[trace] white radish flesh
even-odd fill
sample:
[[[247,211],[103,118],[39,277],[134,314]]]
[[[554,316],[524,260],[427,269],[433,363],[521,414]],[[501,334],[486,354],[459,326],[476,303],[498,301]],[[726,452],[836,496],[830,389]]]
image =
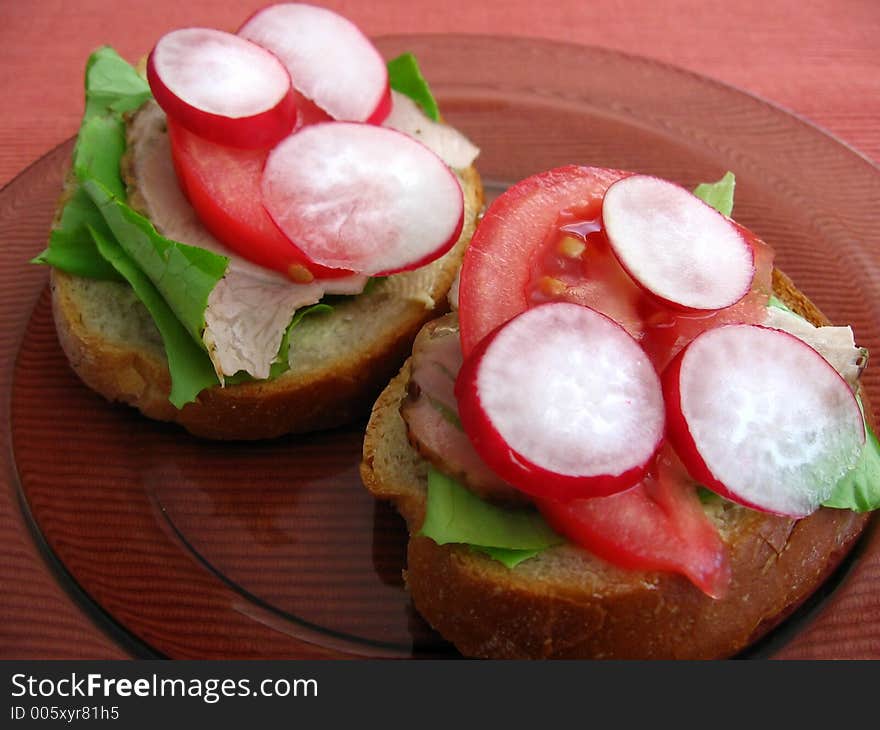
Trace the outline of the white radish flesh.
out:
[[[270,146],[288,134],[296,121],[296,109],[289,74],[277,58],[263,48],[233,34],[205,28],[185,28],[168,33],[159,40],[148,60],[148,79],[155,98],[168,115],[193,132],[217,143],[231,146],[256,148]]]
[[[733,500],[764,511],[799,517],[812,513],[830,494],[839,479],[856,463],[866,440],[861,412],[849,386],[821,355],[791,334],[754,325],[730,325],[706,331],[692,342],[663,375],[671,438],[678,452],[693,477]]]
[[[481,455],[503,479],[534,495],[560,499],[606,495],[626,488],[639,481],[662,439],[664,424],[664,408],[659,379],[644,351],[616,322],[589,308],[568,303],[550,303],[527,310],[487,337],[465,364],[456,386],[462,423]]]
[[[262,180],[263,203],[278,226],[311,261],[333,268],[343,268],[371,275],[382,275],[419,267],[445,253],[456,242],[463,224],[463,194],[457,178],[429,149],[399,132],[371,125],[339,122],[330,122],[306,127],[279,143],[268,157]]]
[[[337,120],[362,121],[379,124],[385,119],[391,108],[387,69],[379,52],[355,25],[345,18],[327,9],[299,3],[282,3],[259,10],[239,30],[237,34],[260,45],[276,54],[288,70],[295,88]]]
[[[688,310],[716,310],[736,304],[749,290],[754,276],[754,257],[751,247],[732,222],[686,190],[670,182],[646,175],[633,175],[614,183],[604,195],[602,215],[607,237],[617,258],[632,278],[642,287],[669,305]]]

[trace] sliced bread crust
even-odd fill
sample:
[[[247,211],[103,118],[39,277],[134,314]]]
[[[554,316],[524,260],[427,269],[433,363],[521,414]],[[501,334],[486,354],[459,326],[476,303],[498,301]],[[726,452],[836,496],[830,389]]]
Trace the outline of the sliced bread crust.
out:
[[[448,254],[430,265],[376,282],[369,292],[334,304],[333,312],[303,319],[291,336],[291,369],[277,379],[207,389],[193,402],[178,411],[168,400],[171,382],[163,347],[156,326],[128,286],[114,282],[88,280],[53,269],[51,276],[53,313],[60,343],[77,375],[89,386],[110,400],[130,404],[152,419],[177,422],[193,434],[207,438],[245,440],[269,438],[288,433],[302,433],[341,425],[367,413],[374,398],[407,356],[419,327],[447,309],[446,295],[458,269],[483,203],[483,191],[478,173],[473,167],[461,172],[465,201],[465,222],[459,241]]]
[[[418,533],[424,519],[427,484],[427,464],[410,445],[399,407],[406,395],[410,372],[408,361],[376,402],[367,428],[361,473],[365,486],[378,498],[392,501],[406,520],[410,536],[405,576],[415,607],[436,630],[467,656],[490,658],[720,658],[733,655],[764,634],[797,607],[837,567],[869,519],[847,510],[823,509],[800,521],[749,510],[718,499],[705,507],[729,549],[733,576],[729,595],[720,601],[708,598],[683,577],[668,573],[621,570],[572,545],[551,548],[511,570],[464,545],[439,545]],[[788,306],[818,326],[829,322],[781,271],[774,274],[774,291]]]

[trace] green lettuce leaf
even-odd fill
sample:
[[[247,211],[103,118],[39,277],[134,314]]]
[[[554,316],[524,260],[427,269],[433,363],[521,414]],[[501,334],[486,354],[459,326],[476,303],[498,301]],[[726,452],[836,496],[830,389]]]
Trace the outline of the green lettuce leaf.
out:
[[[210,293],[225,273],[229,260],[210,251],[172,241],[161,236],[147,219],[116,198],[96,179],[87,179],[81,183],[98,208],[117,241],[153,284],[196,343],[201,345],[205,322],[205,311]]]
[[[842,509],[850,509],[860,513],[880,509],[880,445],[876,436],[866,422],[865,426],[867,437],[864,449],[856,466],[839,480],[830,498],[823,503],[824,506]]]
[[[219,383],[208,353],[200,348],[174,314],[160,293],[149,279],[113,237],[107,235],[96,229],[91,229],[90,233],[99,252],[132,287],[151,315],[157,326],[164,344],[172,381],[170,400],[175,407],[179,408],[195,399],[200,391]]]
[[[368,278],[363,289],[362,294],[368,295],[373,293],[376,288],[381,282],[387,278],[386,276],[373,276]]]
[[[59,221],[50,234],[48,247],[31,261],[31,263],[48,265],[75,275],[100,280],[123,280],[116,269],[100,254],[89,232],[89,228],[96,229],[110,235],[101,215],[89,196],[82,188],[77,186],[65,204]]]
[[[294,329],[302,320],[305,316],[310,315],[326,313],[333,311],[333,307],[326,303],[321,302],[301,308],[295,312],[290,324],[286,330],[281,343],[278,354],[270,369],[270,380],[278,377],[289,369],[289,356],[290,340],[291,334]]]
[[[564,539],[552,530],[536,510],[522,508],[516,509],[497,506],[482,500],[456,481],[429,466],[426,516],[420,534],[430,538],[438,544],[457,543],[467,544],[511,566],[550,547],[563,543]]]
[[[100,254],[88,230],[93,229],[108,234],[104,220],[93,199],[83,187],[83,180],[96,179],[111,195],[125,199],[125,188],[119,172],[120,160],[125,150],[125,132],[122,119],[94,114],[82,123],[73,157],[73,167],[76,183],[71,196],[63,207],[59,222],[50,234],[49,247],[32,261],[36,263],[45,263],[74,274],[100,279],[120,279],[119,274]]]
[[[522,562],[541,553],[541,550],[522,550],[476,546],[470,546],[475,550],[483,553],[505,565],[508,568],[512,569]]]
[[[120,174],[120,161],[126,149],[125,126],[121,119],[110,116],[93,116],[81,126],[73,160],[74,173],[81,185],[86,180],[95,180],[105,187],[112,196],[124,201],[127,197],[125,186]]]
[[[696,489],[698,498],[702,504],[710,504],[721,498],[719,495],[706,487],[702,485],[697,485]]]
[[[391,88],[409,97],[419,105],[427,116],[434,121],[439,121],[439,109],[427,83],[421,73],[417,60],[412,53],[405,53],[387,62],[389,84]]]
[[[733,173],[728,170],[721,179],[713,183],[703,183],[699,185],[694,189],[693,193],[702,200],[720,212],[724,215],[729,217],[732,213],[734,201],[735,177]]]
[[[201,338],[208,295],[224,273],[229,260],[212,253],[162,238],[148,221],[125,204],[126,192],[119,165],[126,148],[124,113],[139,107],[151,96],[148,85],[126,61],[110,48],[102,48],[91,55],[86,67],[86,107],[73,156],[73,170],[76,183],[53,230],[47,249],[34,260],[84,277],[127,281],[153,317],[164,343],[172,381],[170,400],[178,409],[195,398],[201,390],[219,383]]]
[[[86,66],[86,107],[74,153],[73,170],[79,181],[93,175],[115,196],[125,199],[125,190],[119,171],[119,161],[125,149],[125,128],[120,114],[138,107],[150,96],[149,86],[124,59],[108,46],[91,54]],[[33,263],[49,265],[75,275],[102,280],[121,280],[120,273],[99,253],[89,229],[99,230],[106,236],[108,232],[101,215],[90,198],[78,184],[72,190],[51,233],[47,249],[33,259]]]
[[[785,303],[774,294],[770,294],[767,305],[769,307],[773,307],[787,311],[795,314]]]
[[[85,75],[86,81],[85,86],[86,106],[84,118],[88,120],[94,115],[104,115],[110,113],[117,115],[139,108],[151,95],[149,85],[137,72],[135,68],[121,57],[110,46],[105,46],[92,53],[87,62]]]

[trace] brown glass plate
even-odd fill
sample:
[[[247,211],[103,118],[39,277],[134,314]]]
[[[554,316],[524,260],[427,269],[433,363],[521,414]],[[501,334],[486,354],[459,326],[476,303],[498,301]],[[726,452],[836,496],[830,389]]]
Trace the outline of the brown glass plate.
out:
[[[363,423],[328,433],[247,445],[203,442],[172,426],[147,421],[126,407],[108,404],[84,387],[68,368],[55,337],[44,270],[24,263],[43,247],[71,143],[36,162],[0,194],[0,315],[2,319],[0,401],[4,419],[0,503],[0,582],[5,595],[0,610],[0,652],[5,656],[325,657],[454,656],[454,652],[413,612],[401,579],[406,538],[403,523],[389,507],[374,502],[360,485],[358,471]],[[440,99],[445,117],[482,146],[479,166],[491,193],[531,173],[572,162],[641,170],[692,185],[734,169],[737,175],[737,218],[775,246],[779,264],[834,321],[853,323],[861,343],[880,353],[880,254],[874,241],[879,224],[880,170],[849,148],[796,117],[730,87],[658,63],[605,50],[535,40],[466,36],[413,36],[381,39],[385,54],[414,50]],[[823,591],[751,654],[793,657],[880,657],[880,538],[871,532]],[[864,382],[871,400],[880,404],[880,367],[868,369]]]

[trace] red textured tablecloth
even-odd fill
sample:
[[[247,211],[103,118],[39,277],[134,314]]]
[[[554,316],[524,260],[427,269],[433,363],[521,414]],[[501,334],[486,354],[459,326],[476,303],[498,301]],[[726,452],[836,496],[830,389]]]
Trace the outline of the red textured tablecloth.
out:
[[[785,107],[819,125],[876,162],[880,157],[880,0],[729,0],[721,4],[698,0],[556,0],[539,4],[532,0],[423,2],[419,0],[327,0],[326,5],[350,17],[370,35],[397,33],[465,33],[533,36],[613,48],[658,59],[727,82]],[[192,24],[234,29],[264,0],[119,0],[0,0],[0,185],[5,185],[30,163],[75,133],[82,110],[82,71],[87,54],[98,45],[110,44],[131,61],[145,54],[165,31]],[[124,652],[82,615],[69,597],[46,576],[35,578],[30,566],[41,560],[16,514],[0,513],[0,531],[15,537],[17,547],[1,559],[9,562],[0,591],[16,600],[0,602],[0,624],[12,625],[11,620],[39,605],[52,631],[10,634],[0,626],[0,656],[124,656]],[[65,640],[76,634],[78,643]]]
[[[369,34],[443,32],[538,36],[591,45],[601,45],[659,59],[722,80],[778,103],[818,124],[874,160],[880,160],[880,2],[876,0],[729,0],[720,4],[698,0],[556,0],[539,4],[533,0],[425,2],[421,0],[327,0],[324,4],[350,17]],[[124,0],[112,4],[104,0],[0,0],[0,185],[7,183],[26,165],[76,132],[82,107],[82,68],[88,52],[98,45],[109,43],[131,60],[147,53],[161,33],[180,26],[197,25],[234,29],[255,9],[267,4],[262,0]]]

